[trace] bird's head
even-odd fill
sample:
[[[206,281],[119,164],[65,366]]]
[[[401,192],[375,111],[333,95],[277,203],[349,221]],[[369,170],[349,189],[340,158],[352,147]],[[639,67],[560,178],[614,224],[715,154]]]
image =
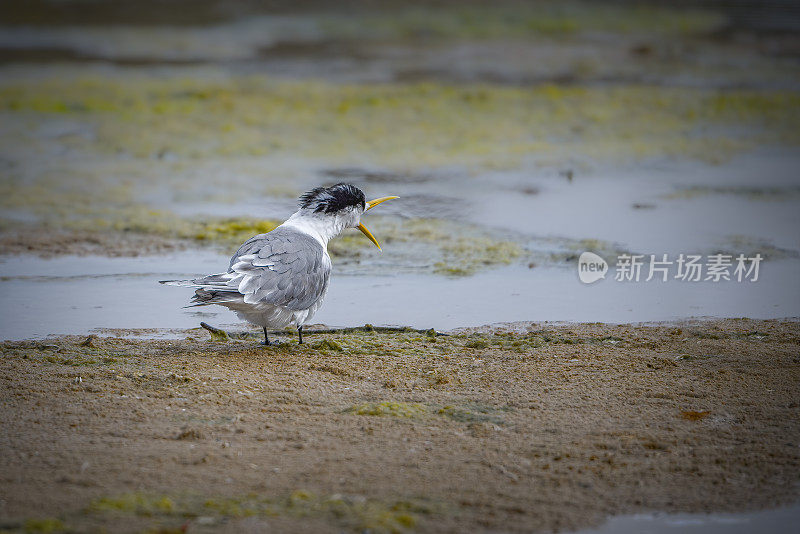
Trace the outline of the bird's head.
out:
[[[329,187],[318,187],[311,190],[302,195],[299,200],[300,212],[309,217],[313,217],[329,225],[331,236],[337,235],[346,228],[357,228],[380,249],[380,245],[373,235],[360,221],[362,215],[371,208],[387,200],[399,198],[395,196],[382,197],[366,202],[363,191],[351,184],[339,183]]]

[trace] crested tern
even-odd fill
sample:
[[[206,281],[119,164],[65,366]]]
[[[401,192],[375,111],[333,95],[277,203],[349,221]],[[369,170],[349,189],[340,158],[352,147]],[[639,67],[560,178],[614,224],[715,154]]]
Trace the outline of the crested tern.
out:
[[[328,242],[347,228],[357,228],[380,250],[379,242],[359,220],[365,212],[383,202],[398,197],[388,196],[366,201],[364,193],[352,184],[339,183],[330,187],[318,187],[307,192],[299,198],[299,209],[284,222],[270,232],[254,236],[241,245],[231,259],[227,272],[205,276],[197,279],[160,281],[164,284],[197,287],[190,306],[221,305],[231,309],[243,320],[263,328],[265,345],[270,345],[267,328],[282,328],[293,323],[298,331],[299,343],[303,343],[302,328],[321,306],[327,292],[332,265],[327,249]]]

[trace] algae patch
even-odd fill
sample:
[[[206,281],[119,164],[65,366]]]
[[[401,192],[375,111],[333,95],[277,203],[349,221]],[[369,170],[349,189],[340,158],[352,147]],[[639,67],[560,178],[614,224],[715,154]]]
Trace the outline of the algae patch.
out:
[[[114,497],[101,497],[92,502],[88,507],[88,511],[93,512],[117,512],[130,513],[145,516],[149,516],[163,514],[170,514],[176,511],[175,503],[169,497],[163,496],[157,496],[141,493],[129,493]]]
[[[716,162],[759,145],[797,145],[800,141],[800,97],[793,91],[597,84],[592,86],[547,84],[519,87],[484,84],[401,83],[355,84],[279,80],[235,75],[222,79],[122,73],[113,78],[96,78],[79,71],[65,77],[46,73],[36,79],[14,78],[0,82],[0,131],[4,144],[0,207],[4,209],[3,232],[30,223],[30,233],[6,246],[13,252],[30,250],[44,254],[63,254],[76,249],[62,246],[59,232],[99,244],[89,252],[132,256],[150,251],[145,246],[123,246],[119,235],[161,243],[212,246],[229,253],[251,236],[271,230],[279,221],[270,219],[181,216],[162,207],[183,204],[175,212],[190,213],[192,203],[229,203],[287,193],[321,168],[381,168],[384,176],[439,175],[446,169],[469,169],[475,176],[500,168],[533,171],[569,160],[618,162],[676,156]],[[534,263],[571,261],[581,249],[613,253],[614,244],[599,243],[605,250],[571,241],[551,255],[553,242],[541,241],[547,253],[531,256],[529,236],[502,234],[482,226],[482,221],[454,223],[429,219],[390,220],[370,217],[370,227],[385,246],[381,254],[362,236],[351,230],[329,244],[331,255],[345,272],[424,272],[458,277],[532,258]],[[729,193],[777,199],[783,194],[778,190],[753,189]],[[66,133],[56,136],[41,133],[55,128]]]
[[[412,499],[384,500],[339,494],[319,495],[304,489],[298,489],[285,496],[268,496],[252,493],[246,495],[230,497],[206,497],[196,494],[187,494],[166,496],[141,493],[132,493],[97,499],[90,504],[86,511],[90,514],[134,515],[142,517],[151,517],[163,524],[171,518],[187,518],[191,521],[200,517],[207,524],[250,517],[268,518],[281,516],[301,520],[305,518],[321,518],[349,531],[360,532],[400,533],[414,528],[422,516],[436,512],[436,507],[429,503]]]
[[[193,236],[194,240],[204,241],[237,246],[255,235],[269,232],[276,228],[281,221],[267,220],[241,219],[228,219],[226,220],[209,222],[200,224],[200,228]]]
[[[390,9],[385,13],[368,11],[355,13],[347,17],[328,15],[320,19],[319,26],[326,36],[350,39],[377,38],[386,39],[488,39],[513,37],[520,38],[536,36],[565,37],[584,32],[605,32],[623,34],[697,35],[716,30],[724,25],[726,18],[722,15],[711,10],[691,9],[676,10],[657,6],[639,5],[615,5],[570,1],[530,4],[455,4],[445,8],[436,6],[410,6],[403,9]]]
[[[56,232],[79,234],[87,241],[101,241],[98,235],[152,236],[163,241],[219,247],[229,253],[249,237],[273,229],[278,221],[270,219],[182,216],[162,208],[182,203],[181,214],[193,203],[233,203],[244,199],[288,194],[286,183],[300,183],[321,168],[375,168],[387,174],[437,176],[446,169],[467,169],[478,175],[500,168],[530,170],[571,160],[578,153],[582,161],[625,161],[674,156],[718,161],[755,146],[799,144],[800,97],[792,91],[613,85],[580,86],[551,84],[517,87],[483,84],[400,83],[348,84],[305,81],[279,81],[256,76],[231,76],[223,79],[122,73],[112,79],[87,76],[81,71],[69,76],[46,74],[34,79],[16,78],[0,82],[0,137],[4,139],[6,165],[0,185],[0,207],[4,209],[3,232],[30,222],[32,239],[20,239],[14,251],[37,245],[47,254],[69,249],[44,238]],[[394,220],[370,216],[370,227],[386,246],[380,256],[364,237],[350,231],[330,243],[330,255],[350,272],[387,270],[466,276],[485,269],[521,261],[530,255],[524,236],[498,233],[481,225],[482,221],[456,223],[426,219]],[[579,249],[571,245],[542,261],[566,261]],[[122,246],[107,238],[99,248],[112,254]],[[745,192],[774,198],[778,191]],[[41,133],[54,128],[67,133],[56,136]],[[232,186],[220,189],[221,177]]]
[[[389,243],[396,247],[400,244],[405,253],[415,258],[426,259],[429,263],[419,266],[425,269],[430,269],[433,273],[454,276],[469,276],[481,270],[509,264],[526,256],[527,252],[521,244],[522,237],[506,232],[491,231],[474,223],[460,223],[439,219],[410,219],[399,223],[387,219],[379,220],[376,230]],[[389,246],[384,253],[393,254]]]
[[[451,242],[446,242],[442,247],[444,259],[434,264],[434,273],[456,276],[462,276],[474,274],[478,270],[487,267],[508,264],[522,256],[524,252],[520,245],[511,241],[497,240],[487,237],[463,237]]]
[[[338,343],[332,340],[328,339],[323,340],[312,344],[311,347],[316,350],[326,351],[343,352],[344,348]]]
[[[203,505],[204,511],[228,517],[275,516],[289,516],[299,518],[324,517],[352,531],[388,532],[397,533],[414,528],[418,523],[420,515],[430,513],[433,509],[428,505],[410,500],[403,500],[388,502],[356,496],[337,494],[319,496],[308,490],[298,489],[283,499],[268,499],[253,495],[237,498],[207,499]]]
[[[281,221],[249,218],[182,218],[163,210],[150,210],[142,206],[137,210],[132,207],[129,212],[104,213],[87,220],[68,222],[63,226],[70,228],[102,230],[105,226],[108,230],[159,236],[174,239],[195,241],[200,244],[212,245],[225,250],[238,248],[242,243],[255,235],[271,231],[279,225]]]
[[[61,520],[53,518],[45,518],[43,519],[30,519],[24,522],[23,527],[23,531],[27,534],[47,534],[68,531],[67,526]]]
[[[348,409],[347,412],[359,415],[405,418],[417,418],[422,417],[428,414],[428,410],[425,405],[417,403],[412,403],[383,401],[378,402],[359,404]]]
[[[520,88],[477,84],[458,86],[431,83],[347,85],[317,82],[280,82],[254,77],[234,77],[225,81],[181,78],[149,79],[131,75],[113,79],[43,78],[30,83],[13,81],[0,86],[0,112],[42,123],[52,120],[52,115],[80,118],[93,126],[96,135],[74,140],[73,150],[98,156],[125,153],[136,159],[157,160],[167,153],[179,161],[294,156],[340,165],[352,164],[354,156],[364,165],[403,168],[411,160],[418,166],[432,168],[462,164],[490,168],[520,161],[531,155],[567,157],[576,153],[594,157],[621,156],[631,158],[679,154],[706,160],[723,158],[756,142],[797,143],[798,95],[785,91],[713,90],[642,85],[582,87],[547,85]],[[15,142],[40,142],[33,129],[21,131]]]

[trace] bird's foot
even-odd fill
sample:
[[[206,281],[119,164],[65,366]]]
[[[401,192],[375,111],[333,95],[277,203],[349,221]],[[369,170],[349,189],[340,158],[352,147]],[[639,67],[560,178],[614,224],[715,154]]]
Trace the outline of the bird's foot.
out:
[[[281,342],[277,341],[262,341],[258,344],[261,346],[276,346],[281,344]]]

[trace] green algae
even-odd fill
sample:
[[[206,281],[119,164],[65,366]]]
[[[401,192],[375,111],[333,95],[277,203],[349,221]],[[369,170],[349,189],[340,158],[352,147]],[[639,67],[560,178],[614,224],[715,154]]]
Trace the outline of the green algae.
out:
[[[345,234],[329,242],[328,249],[329,253],[332,258],[357,258],[361,256],[361,251],[374,246],[373,244],[365,239],[363,235]],[[385,236],[380,237],[386,242]]]
[[[302,161],[304,165],[373,167],[404,175],[414,171],[467,168],[475,174],[487,169],[514,169],[558,165],[564,161],[625,160],[666,156],[688,157],[717,162],[760,144],[800,144],[800,96],[791,91],[687,88],[640,85],[580,87],[554,84],[523,87],[471,84],[460,86],[436,83],[347,85],[314,81],[280,82],[257,77],[233,76],[226,80],[178,77],[155,78],[131,73],[108,79],[79,75],[10,80],[0,84],[0,113],[10,121],[4,130],[12,163],[0,181],[0,208],[33,216],[43,230],[69,231],[87,236],[114,234],[157,237],[192,245],[213,246],[230,254],[245,239],[273,228],[279,221],[250,218],[186,217],[149,205],[149,199],[164,193],[176,203],[198,201],[235,202],[238,198],[220,193],[218,169],[234,165],[242,171],[226,173],[241,195],[289,195],[293,188],[279,185],[304,174],[295,164],[272,169],[273,161]],[[385,246],[381,262],[370,262],[379,252],[362,236],[352,231],[331,242],[329,251],[339,266],[387,264],[449,276],[465,276],[532,257],[519,236],[501,235],[476,223],[460,224],[430,219],[391,220],[370,215],[369,226]],[[42,140],[37,127],[65,119],[93,133]],[[577,250],[616,251],[613,243],[579,243],[540,261],[571,262]],[[74,156],[54,159],[55,164],[27,168],[32,157],[29,146],[48,147]],[[6,218],[4,228],[18,224]]]
[[[226,342],[230,340],[230,339],[226,332],[223,330],[211,327],[207,327],[203,326],[209,333],[211,337],[211,342]]]
[[[491,232],[477,224],[465,223],[457,223],[440,219],[422,218],[405,221],[401,224],[394,224],[390,221],[382,220],[375,227],[382,237],[393,244],[404,243],[417,247],[428,246],[416,253],[419,257],[435,258],[431,265],[433,273],[451,276],[469,276],[481,270],[509,264],[524,257],[527,253],[520,243],[514,239],[522,239],[516,236]]]
[[[428,409],[424,404],[386,401],[380,402],[364,403],[351,407],[346,411],[359,415],[405,418],[418,418],[427,415]]]
[[[797,145],[800,141],[800,96],[790,91],[684,88],[637,85],[581,87],[555,84],[520,87],[474,84],[459,86],[437,83],[348,85],[319,82],[278,82],[259,77],[234,76],[226,80],[177,77],[159,79],[129,73],[112,80],[79,75],[36,79],[36,83],[12,79],[0,84],[0,113],[11,121],[5,130],[12,162],[0,182],[0,208],[33,216],[43,230],[79,232],[88,239],[100,234],[154,236],[191,245],[211,246],[229,253],[251,236],[274,228],[278,221],[270,219],[181,216],[147,204],[157,191],[176,201],[236,202],[219,191],[218,174],[194,170],[207,164],[215,169],[235,164],[243,176],[229,176],[242,195],[289,195],[293,189],[279,183],[303,175],[296,167],[285,177],[271,162],[289,160],[329,169],[333,164],[371,166],[402,175],[418,169],[513,169],[555,165],[578,156],[581,161],[679,156],[717,162],[763,143]],[[379,254],[363,236],[351,231],[330,243],[329,251],[339,266],[387,264],[448,276],[465,276],[532,257],[519,236],[490,233],[480,222],[458,224],[430,219],[390,220],[370,217],[369,226],[385,246],[381,262],[370,262]],[[567,244],[567,250],[540,259],[549,262],[571,261],[580,250],[592,250],[606,257],[616,252],[614,244],[590,241]],[[40,138],[37,127],[61,120],[76,121],[93,135],[68,135],[55,141]],[[65,150],[69,157],[55,157],[53,164],[26,170],[29,144]],[[1,223],[6,230],[20,224],[7,219]],[[767,190],[763,198],[779,197]]]
[[[145,206],[131,206],[124,210],[99,210],[97,215],[73,221],[66,221],[59,225],[63,228],[86,231],[109,231],[130,233],[193,241],[199,244],[210,244],[226,249],[235,248],[254,235],[268,232],[277,227],[280,221],[249,218],[181,218],[168,211],[150,209]]]
[[[464,346],[468,348],[479,349],[484,349],[490,346],[489,342],[485,339],[478,339],[467,342]]]
[[[524,341],[527,345],[533,348],[538,348],[542,346],[546,343],[546,340],[542,337],[538,335],[533,335],[531,336],[527,336]]]
[[[390,9],[384,12],[363,11],[347,17],[329,15],[321,18],[319,25],[324,35],[330,38],[349,39],[470,39],[523,38],[539,36],[566,37],[585,32],[600,32],[626,34],[699,35],[713,31],[725,24],[726,18],[715,11],[695,9],[670,9],[656,6],[638,5],[619,6],[584,2],[569,1],[563,2],[505,5],[452,5],[445,8],[434,6],[411,6],[404,9]]]
[[[211,513],[221,516],[239,518],[260,515],[272,516],[278,514],[271,502],[252,497],[250,498],[221,498],[207,499],[203,504],[204,513]]]
[[[67,531],[66,525],[59,519],[53,518],[44,518],[42,519],[29,519],[25,521],[22,530],[27,534],[35,534],[33,533],[46,534]]]
[[[455,276],[465,276],[473,274],[480,269],[493,266],[510,264],[514,260],[520,258],[524,252],[522,247],[514,242],[494,239],[487,237],[462,237],[451,241],[445,241],[442,246],[443,260],[434,264],[434,273]]]
[[[422,506],[412,501],[383,502],[376,500],[350,497],[338,494],[321,497],[317,496],[312,492],[304,490],[297,490],[290,495],[288,500],[285,504],[291,514],[302,517],[311,516],[332,516],[355,530],[366,531],[399,533],[412,529],[418,524],[420,513],[428,513],[430,507]]]
[[[21,185],[8,189],[8,196],[0,198],[0,206],[19,209],[24,207],[39,217],[43,232],[52,230],[77,232],[85,236],[119,234],[130,236],[150,236],[198,246],[208,246],[230,255],[240,244],[255,235],[271,231],[279,224],[278,220],[249,218],[181,217],[168,211],[135,204],[119,208],[108,206],[108,201],[116,205],[117,199],[100,199],[89,204],[63,204],[62,194],[55,190]],[[454,222],[431,218],[407,220],[370,215],[369,226],[383,243],[388,244],[381,256],[393,255],[393,264],[400,265],[407,263],[415,269],[424,269],[438,274],[467,276],[484,269],[509,264],[525,256],[525,251],[519,243],[513,240],[516,236],[498,235],[476,224]],[[362,234],[349,230],[329,243],[329,252],[338,265],[353,265],[380,252]],[[430,263],[413,265],[417,258],[431,259]]]
[[[80,148],[101,154],[122,151],[136,158],[157,158],[166,152],[180,158],[243,157],[289,154],[320,160],[348,162],[355,157],[363,163],[402,168],[410,160],[423,167],[451,165],[455,162],[488,166],[518,162],[532,155],[568,155],[576,152],[593,157],[644,157],[667,154],[680,154],[699,159],[722,158],[757,141],[797,144],[799,135],[794,125],[800,113],[800,96],[788,91],[719,90],[632,85],[617,87],[578,87],[547,85],[526,88],[484,85],[456,86],[430,83],[341,85],[318,82],[273,82],[253,77],[233,78],[227,81],[177,78],[160,80],[123,76],[114,80],[46,78],[33,83],[9,82],[0,87],[0,112],[16,114],[30,113],[40,121],[55,113],[79,116],[93,124],[98,136],[77,141]],[[721,131],[723,126],[747,126],[746,130]]]
[[[436,507],[426,502],[412,499],[384,500],[338,494],[320,495],[305,489],[298,489],[284,496],[269,496],[253,493],[241,496],[223,497],[186,494],[169,496],[138,493],[125,494],[115,497],[102,497],[93,501],[87,509],[89,514],[129,514],[146,517],[211,517],[219,520],[261,517],[323,518],[349,531],[359,532],[402,533],[417,526],[422,516],[436,512]]]
[[[625,340],[613,336],[599,337],[573,337],[561,335],[545,330],[533,331],[523,335],[473,334],[462,338],[465,340],[463,347],[481,351],[493,348],[520,353],[529,352],[547,345],[582,345],[586,344],[590,345],[606,343],[616,344]]]
[[[166,496],[152,495],[138,492],[125,494],[115,497],[101,497],[91,502],[87,510],[90,512],[114,512],[129,513],[142,516],[148,516],[170,514],[176,512],[176,506],[173,500]]]
[[[341,352],[345,349],[338,343],[332,340],[328,339],[323,340],[312,344],[311,347],[316,350],[328,351]]]
[[[242,243],[251,237],[258,234],[270,232],[280,224],[280,221],[270,220],[238,219],[228,219],[220,221],[202,223],[200,228],[192,237],[199,241],[209,241],[217,243],[238,245]]]

